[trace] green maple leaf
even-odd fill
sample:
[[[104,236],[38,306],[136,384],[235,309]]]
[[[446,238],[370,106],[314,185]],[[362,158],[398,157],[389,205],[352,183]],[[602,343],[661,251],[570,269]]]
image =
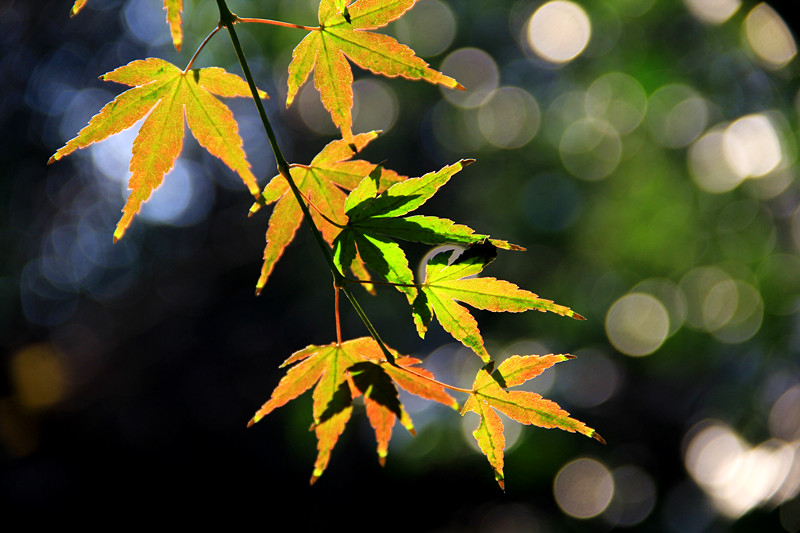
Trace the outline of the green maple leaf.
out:
[[[237,173],[254,196],[259,197],[259,187],[247,161],[234,117],[230,110],[213,95],[225,97],[252,96],[248,84],[237,76],[215,67],[192,70],[185,72],[168,62],[154,57],[143,60],[137,60],[101,76],[103,80],[112,81],[133,87],[104,106],[76,136],[50,158],[50,163],[128,128],[147,115],[132,146],[129,187],[131,191],[114,234],[115,241],[122,237],[143,204],[161,183],[165,174],[171,169],[182,148],[185,119],[199,144]],[[267,93],[260,92],[263,99]]]
[[[496,252],[494,244],[488,242],[473,245],[451,262],[450,252],[442,252],[431,258],[426,267],[426,279],[420,286],[412,307],[413,315],[419,335],[423,337],[434,315],[442,327],[456,339],[471,349],[487,363],[491,361],[475,319],[466,308],[457,302],[462,302],[475,308],[497,312],[521,312],[529,310],[547,311],[581,320],[585,319],[570,309],[539,297],[534,293],[520,289],[515,284],[490,277],[475,277],[494,259]]]
[[[351,416],[353,399],[363,394],[368,418],[375,430],[380,463],[384,464],[393,425],[398,420],[413,434],[413,424],[399,401],[396,385],[418,396],[440,402],[457,410],[457,402],[445,392],[443,387],[432,380],[431,374],[417,367],[418,359],[396,355],[396,366],[386,363],[382,350],[372,338],[362,337],[339,344],[335,343],[324,346],[311,345],[295,353],[284,362],[281,367],[293,365],[279,383],[268,400],[256,413],[247,425],[252,426],[275,409],[298,397],[313,386],[313,428],[318,440],[318,453],[311,480],[312,484],[320,477],[328,465],[331,453]]]
[[[387,35],[366,31],[382,27],[401,16],[416,4],[417,0],[360,0],[348,6],[345,0],[321,0],[318,12],[319,27],[311,31],[296,47],[289,67],[288,88],[286,106],[290,106],[299,90],[313,70],[315,87],[319,90],[323,105],[330,113],[334,124],[340,129],[345,140],[352,138],[352,124],[351,111],[353,100],[352,88],[353,78],[347,59],[364,69],[390,77],[401,76],[410,79],[421,79],[448,87],[463,89],[455,80],[432,69],[409,48]]]
[[[344,207],[346,196],[343,190],[353,190],[363,178],[375,169],[376,165],[363,160],[351,160],[352,156],[365,146],[380,133],[374,131],[357,135],[348,142],[341,140],[331,142],[307,165],[292,165],[290,172],[297,186],[313,205],[312,216],[324,239],[331,245],[341,229],[330,221],[342,224],[346,221]],[[292,240],[302,221],[303,214],[284,177],[278,174],[267,184],[262,193],[263,204],[276,203],[271,216],[266,236],[267,241],[261,274],[257,283],[257,293],[262,290],[276,263]],[[386,186],[407,178],[387,169],[383,174]],[[351,265],[358,278],[367,279],[367,274],[358,260]],[[260,209],[260,203],[255,203],[251,209],[251,215]]]
[[[164,8],[167,12],[167,22],[169,26],[174,46],[180,52],[183,40],[183,36],[181,26],[181,13],[183,9],[183,0],[164,0]],[[75,16],[84,8],[88,0],[76,0],[71,9],[70,15]]]
[[[520,385],[537,376],[556,363],[574,358],[570,355],[551,355],[542,356],[532,355],[523,356],[515,355],[507,359],[492,372],[486,368],[480,370],[474,381],[472,393],[462,408],[462,415],[469,411],[477,413],[480,417],[480,422],[473,435],[493,468],[496,480],[504,489],[504,476],[503,472],[505,440],[502,421],[495,411],[500,412],[519,423],[580,433],[605,443],[602,437],[584,423],[574,419],[555,402],[542,398],[539,394],[525,391],[509,391],[508,388]]]
[[[334,259],[338,267],[344,271],[358,257],[406,295],[410,303],[414,301],[417,293],[405,253],[395,241],[397,239],[434,245],[447,243],[470,244],[489,241],[499,247],[518,250],[523,248],[499,240],[489,239],[487,235],[476,234],[470,227],[457,224],[447,219],[422,215],[404,216],[422,205],[436,193],[450,178],[474,160],[463,160],[439,170],[395,184],[380,194],[383,175],[379,166],[353,190],[346,200],[344,208],[349,221],[334,241]]]

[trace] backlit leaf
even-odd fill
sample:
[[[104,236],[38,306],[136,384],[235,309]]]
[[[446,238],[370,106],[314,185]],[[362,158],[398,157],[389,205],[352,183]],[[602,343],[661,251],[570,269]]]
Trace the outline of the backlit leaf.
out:
[[[350,5],[340,0],[321,0],[318,13],[319,27],[311,31],[295,48],[289,68],[288,89],[286,105],[290,106],[299,90],[313,70],[315,87],[319,90],[323,105],[330,113],[334,123],[340,130],[345,141],[353,137],[351,111],[353,103],[352,83],[353,77],[348,59],[360,67],[374,73],[392,77],[400,76],[410,79],[421,79],[448,87],[463,89],[454,79],[432,69],[409,48],[387,35],[366,31],[382,27],[401,16],[416,4],[417,0],[360,0]]]
[[[413,424],[399,401],[396,385],[413,394],[457,408],[455,400],[447,394],[442,386],[434,382],[431,375],[417,366],[417,359],[396,355],[396,367],[387,363],[379,346],[372,338],[363,337],[338,344],[334,343],[326,346],[310,346],[295,353],[280,366],[292,365],[273,392],[270,398],[256,413],[247,426],[253,425],[275,409],[284,405],[313,387],[313,427],[318,440],[318,453],[311,480],[312,484],[321,476],[329,462],[331,453],[351,416],[353,399],[363,394],[368,418],[376,433],[379,461],[384,463],[394,421],[399,420],[413,434]]]
[[[101,79],[133,86],[103,107],[78,134],[50,158],[50,163],[132,126],[147,115],[133,144],[130,167],[131,175],[129,182],[130,193],[114,235],[115,241],[122,237],[143,204],[161,183],[165,174],[171,169],[182,148],[186,120],[198,143],[237,173],[253,195],[258,197],[260,193],[258,185],[246,159],[237,125],[230,110],[213,95],[228,97],[251,95],[249,87],[241,78],[216,67],[185,71],[161,59],[150,58],[134,61],[102,76]]]
[[[449,243],[462,244],[471,244],[487,241],[499,248],[514,250],[525,250],[521,247],[498,239],[490,239],[488,235],[477,234],[470,228],[442,218],[418,215],[403,216],[423,205],[429,199],[458,172],[474,161],[468,158],[418,178],[413,178],[394,185],[380,195],[376,193],[374,182],[378,177],[381,183],[385,180],[383,176],[365,178],[359,186],[349,195],[345,204],[345,212],[348,218],[348,227],[365,234],[379,234],[397,239],[434,245]]]
[[[539,426],[545,428],[556,428],[589,436],[602,443],[606,443],[594,430],[583,423],[570,417],[559,405],[532,392],[505,390],[509,387],[520,385],[557,363],[575,357],[570,355],[550,355],[545,356],[529,355],[523,356],[515,355],[507,359],[492,372],[486,368],[480,370],[473,384],[473,392],[463,406],[462,414],[472,411],[480,415],[480,424],[473,434],[492,467],[497,481],[504,489],[503,458],[505,443],[502,423],[495,410],[522,424]]]
[[[451,262],[451,252],[442,252],[431,258],[426,267],[426,278],[419,291],[412,307],[414,318],[419,335],[423,337],[434,315],[444,329],[488,363],[490,358],[474,317],[459,301],[475,308],[497,312],[521,312],[529,310],[547,311],[582,320],[582,316],[568,308],[538,297],[535,293],[519,289],[515,284],[490,277],[475,277],[493,260],[496,253],[491,243],[475,244]]]
[[[427,216],[403,216],[421,206],[428,200],[455,174],[473,160],[464,160],[417,178],[411,178],[393,185],[378,195],[378,185],[383,179],[379,168],[361,181],[358,187],[353,190],[345,202],[345,213],[348,219],[347,224],[334,241],[334,260],[340,269],[349,268],[357,253],[365,263],[407,296],[410,304],[417,296],[413,273],[409,267],[405,253],[395,241],[397,239],[434,245],[448,243],[470,244],[487,241],[508,249],[523,249],[504,241],[489,239],[487,235],[476,234],[472,229],[445,219]]]

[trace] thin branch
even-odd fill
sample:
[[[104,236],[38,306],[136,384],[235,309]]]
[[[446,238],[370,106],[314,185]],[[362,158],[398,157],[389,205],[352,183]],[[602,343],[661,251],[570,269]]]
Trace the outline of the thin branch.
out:
[[[242,47],[235,30],[234,25],[238,17],[229,10],[225,0],[217,0],[218,7],[220,12],[220,26],[226,27],[248,84],[254,101],[277,162],[278,171],[287,181],[304,215],[304,219],[311,230],[325,258],[334,279],[334,285],[340,289],[345,295],[362,321],[385,355],[389,363],[396,366],[395,358],[381,338],[355,297],[344,282],[344,276],[335,265],[331,251],[312,218],[308,207],[304,201],[302,194],[291,176],[290,167],[279,146],[260,97]]]
[[[341,346],[342,342],[340,317],[339,308],[340,289],[334,285],[335,297],[335,303],[334,301],[335,309],[336,335],[337,337],[337,346]]]
[[[234,23],[255,23],[266,24],[284,27],[306,30],[307,31],[312,31],[319,30],[319,27],[312,27],[279,21],[267,19],[255,18],[243,18],[237,16],[234,21]]]
[[[207,43],[223,26],[220,22],[216,28],[209,33],[199,46],[183,71],[184,74],[190,70],[192,65],[202,49],[204,48]]]

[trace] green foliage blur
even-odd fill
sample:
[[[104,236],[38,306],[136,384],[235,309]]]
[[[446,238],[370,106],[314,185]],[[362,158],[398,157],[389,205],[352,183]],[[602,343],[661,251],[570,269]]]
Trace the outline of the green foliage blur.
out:
[[[254,515],[280,529],[299,520],[309,528],[351,523],[388,530],[469,531],[800,531],[800,321],[800,196],[798,186],[796,17],[775,2],[676,0],[424,0],[385,30],[467,88],[463,93],[355,70],[354,131],[384,130],[362,156],[413,177],[465,158],[476,158],[423,209],[527,248],[527,252],[503,252],[486,272],[580,312],[585,323],[539,313],[507,314],[475,313],[492,355],[571,353],[577,356],[532,381],[532,387],[602,434],[608,445],[567,433],[507,424],[506,490],[501,494],[471,435],[478,419],[402,396],[418,431],[413,439],[398,426],[383,470],[362,409],[337,446],[329,468],[313,488],[307,486],[315,454],[309,397],[278,410],[249,431],[244,426],[280,379],[279,364],[297,349],[335,340],[330,275],[310,235],[302,228],[259,298],[254,297],[268,213],[248,218],[249,196],[231,172],[187,138],[180,160],[122,241],[112,246],[112,233],[125,197],[129,153],[135,129],[47,167],[46,159],[121,89],[96,77],[129,61],[155,55],[182,66],[219,19],[215,1],[185,1],[184,50],[173,49],[159,0],[92,0],[78,17],[68,18],[71,2],[6,0],[0,7],[0,317],[0,509],[33,522],[90,505],[176,514],[181,504],[237,519]],[[286,68],[302,30],[244,24],[237,27],[258,84],[269,93],[268,112],[289,162],[306,163],[338,134],[309,81],[286,110]],[[387,288],[360,300],[390,347],[417,357],[443,381],[468,387],[481,361],[436,327],[419,340],[403,296]],[[230,100],[255,174],[265,183],[276,169],[252,102]],[[315,26],[317,1],[229,1],[234,13]],[[241,72],[226,34],[217,34],[195,63]],[[354,313],[344,307],[343,330],[348,338],[367,334]],[[409,247],[409,259],[420,262],[430,249]]]

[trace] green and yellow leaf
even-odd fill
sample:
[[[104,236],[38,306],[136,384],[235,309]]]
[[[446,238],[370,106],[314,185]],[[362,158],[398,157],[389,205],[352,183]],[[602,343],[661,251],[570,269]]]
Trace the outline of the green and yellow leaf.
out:
[[[123,236],[143,203],[161,183],[165,174],[172,168],[182,148],[185,119],[199,144],[237,173],[254,196],[260,196],[259,188],[246,157],[233,113],[213,95],[225,97],[250,96],[250,90],[246,82],[237,76],[215,67],[185,72],[168,62],[155,58],[134,61],[100,77],[104,80],[133,86],[102,108],[78,134],[50,158],[50,163],[128,128],[147,115],[132,146],[129,187],[131,191],[114,234],[115,241]]]
[[[490,277],[475,277],[495,258],[496,250],[492,242],[473,245],[451,262],[450,252],[443,252],[431,258],[426,267],[426,277],[411,308],[419,335],[423,338],[434,315],[442,327],[457,340],[475,352],[487,364],[490,358],[474,317],[460,302],[475,308],[496,312],[521,312],[529,310],[547,311],[581,320],[582,316],[568,308],[538,297],[535,293],[520,289],[515,284]]]
[[[521,247],[498,239],[490,239],[488,235],[477,234],[469,227],[457,224],[447,219],[421,215],[403,216],[423,205],[428,200],[459,171],[474,161],[470,159],[466,159],[420,177],[409,179],[401,183],[397,183],[378,196],[375,183],[383,182],[384,178],[380,174],[364,178],[361,183],[348,197],[345,204],[345,212],[348,218],[348,227],[360,233],[382,235],[397,239],[434,245],[449,243],[466,245],[487,241],[499,248],[514,250],[525,250]]]
[[[499,240],[489,239],[487,235],[476,234],[472,229],[445,219],[427,216],[403,216],[425,203],[456,173],[473,160],[464,160],[417,178],[412,178],[395,184],[378,195],[379,185],[383,180],[379,166],[355,188],[347,198],[344,205],[347,223],[334,241],[334,261],[341,270],[348,269],[357,256],[386,280],[407,296],[409,303],[413,303],[417,295],[413,274],[405,254],[394,239],[437,245],[447,243],[472,244],[487,241],[499,247],[519,250],[523,248]]]
[[[314,84],[319,91],[323,105],[330,113],[334,124],[341,130],[343,138],[348,141],[353,137],[351,111],[353,103],[352,83],[353,77],[348,59],[360,67],[374,73],[392,77],[401,76],[412,80],[422,79],[431,83],[453,88],[464,89],[453,79],[432,69],[409,48],[387,35],[366,31],[382,27],[401,16],[415,5],[418,0],[360,0],[352,4],[341,0],[321,0],[318,12],[319,27],[311,31],[296,47],[289,67],[287,107],[291,105],[299,89],[314,70]]]
[[[601,442],[606,443],[595,430],[574,419],[555,402],[542,398],[539,394],[525,391],[510,391],[506,388],[523,384],[557,363],[574,358],[570,355],[557,355],[551,354],[546,356],[530,355],[509,357],[492,372],[485,368],[480,370],[474,381],[472,393],[462,408],[462,414],[472,411],[480,415],[480,424],[473,434],[492,467],[498,484],[504,489],[503,458],[505,443],[502,422],[495,411],[501,412],[513,420],[526,425],[533,425],[545,428],[556,428],[585,435]]]

